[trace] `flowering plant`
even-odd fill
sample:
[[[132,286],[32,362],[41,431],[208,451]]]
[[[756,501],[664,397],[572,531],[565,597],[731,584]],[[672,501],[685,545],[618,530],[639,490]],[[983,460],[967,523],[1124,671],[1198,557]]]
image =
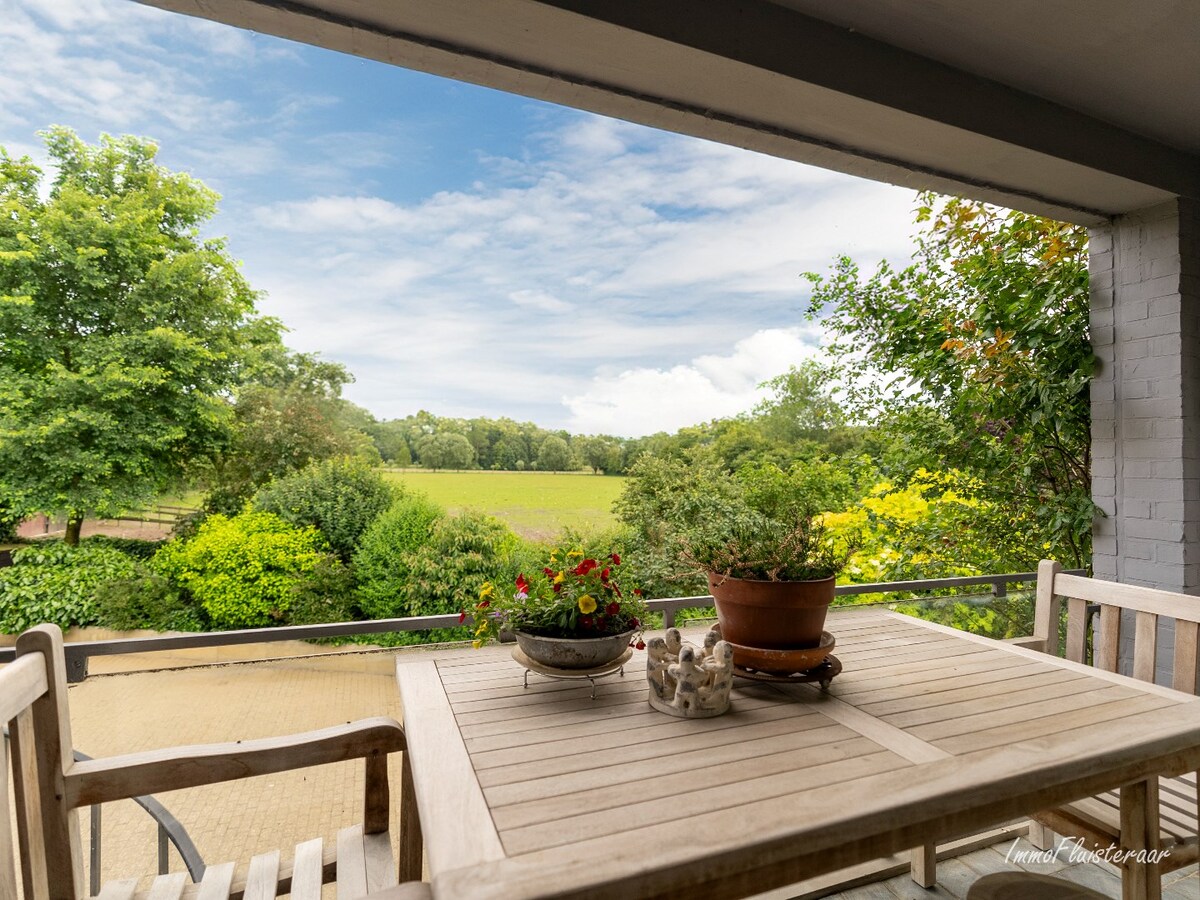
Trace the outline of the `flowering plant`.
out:
[[[582,638],[614,636],[631,630],[636,632],[631,643],[641,648],[640,630],[648,612],[640,588],[624,589],[618,585],[616,571],[622,562],[616,552],[600,559],[586,556],[582,550],[563,551],[557,548],[550,554],[548,566],[528,576],[522,573],[516,578],[511,592],[485,582],[472,612],[462,611],[459,622],[472,618],[474,625],[473,645],[477,648],[498,637],[502,629],[549,637]]]

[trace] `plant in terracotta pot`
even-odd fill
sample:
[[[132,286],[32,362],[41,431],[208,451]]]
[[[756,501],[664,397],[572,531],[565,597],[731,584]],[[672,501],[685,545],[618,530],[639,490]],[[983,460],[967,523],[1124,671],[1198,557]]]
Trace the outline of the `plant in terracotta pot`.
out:
[[[744,498],[733,515],[695,530],[683,541],[683,555],[686,562],[706,572],[724,639],[746,647],[783,650],[816,647],[821,641],[826,614],[834,596],[835,578],[856,548],[852,540],[835,541],[816,514],[791,508],[786,517],[776,517],[755,509]]]
[[[631,644],[642,648],[641,629],[648,612],[640,589],[617,583],[621,557],[615,552],[602,557],[589,556],[581,549],[566,551],[555,549],[540,572],[520,573],[511,588],[485,583],[471,612],[461,612],[460,621],[474,619],[474,647],[479,648],[505,631],[513,632],[521,649],[530,659],[554,669],[588,669],[601,666],[620,657]]]

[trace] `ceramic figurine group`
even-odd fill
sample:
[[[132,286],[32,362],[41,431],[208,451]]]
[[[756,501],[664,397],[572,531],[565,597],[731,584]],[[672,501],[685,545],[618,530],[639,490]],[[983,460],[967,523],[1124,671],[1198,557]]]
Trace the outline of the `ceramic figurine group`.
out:
[[[682,640],[679,630],[672,628],[666,631],[664,637],[653,637],[647,644],[647,677],[650,687],[649,702],[654,708],[671,715],[692,718],[712,717],[728,711],[733,677],[733,646],[721,639],[718,631],[711,631],[706,635],[703,648],[697,648]]]

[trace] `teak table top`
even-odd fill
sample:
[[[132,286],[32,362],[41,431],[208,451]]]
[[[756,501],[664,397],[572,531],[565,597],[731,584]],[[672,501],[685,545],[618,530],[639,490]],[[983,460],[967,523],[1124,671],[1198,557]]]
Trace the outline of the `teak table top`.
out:
[[[691,721],[667,716],[648,707],[644,652],[635,654],[622,677],[602,683],[593,702],[586,686],[531,677],[528,690],[507,651],[466,651],[431,661],[398,663],[397,676],[434,893],[437,898],[615,897],[744,896],[976,829],[1162,773],[1176,774],[1200,768],[1200,699],[893,613],[834,611],[828,620],[844,670],[824,695],[815,685],[782,685],[735,680],[732,711],[720,717]]]

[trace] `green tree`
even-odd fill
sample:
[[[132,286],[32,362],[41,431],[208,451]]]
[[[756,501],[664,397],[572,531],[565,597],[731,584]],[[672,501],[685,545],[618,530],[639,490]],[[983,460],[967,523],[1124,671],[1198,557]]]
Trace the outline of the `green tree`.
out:
[[[232,515],[239,511],[256,490],[272,480],[306,467],[310,462],[342,456],[356,456],[367,442],[376,461],[379,457],[369,437],[345,425],[340,395],[343,385],[353,380],[343,365],[322,359],[314,354],[289,354],[280,344],[263,351],[252,376],[255,381],[242,386],[236,397],[232,438],[223,451],[215,456],[208,478],[209,490],[205,506],[211,511]]]
[[[537,466],[540,470],[557,472],[575,469],[575,463],[571,449],[566,440],[556,435],[550,435],[543,440],[538,452]]]
[[[221,239],[202,239],[200,229],[215,213],[218,196],[197,180],[155,164],[156,145],[140,138],[103,136],[98,146],[89,146],[68,129],[55,126],[43,135],[57,174],[46,188],[41,171],[26,158],[15,160],[0,147],[0,485],[17,506],[67,515],[67,543],[76,545],[85,515],[113,512],[148,500],[181,475],[187,460],[219,450],[232,426],[232,411],[225,397],[237,382],[252,337],[278,332],[273,322],[254,319],[255,296]]]
[[[788,372],[767,381],[763,386],[771,390],[772,396],[762,401],[754,410],[755,419],[766,437],[777,442],[792,443],[802,440],[821,440],[833,428],[844,423],[844,416],[832,393],[833,371],[831,367],[811,359],[790,368]]]
[[[421,442],[419,449],[422,465],[432,469],[465,469],[471,466],[475,459],[475,452],[470,442],[464,435],[456,433],[441,433],[430,436]]]
[[[610,436],[603,435],[586,437],[576,442],[583,461],[597,474],[612,474],[620,471],[622,462],[622,448],[619,439]]]
[[[1094,508],[1090,498],[1089,380],[1094,363],[1088,335],[1087,229],[1019,212],[1008,212],[977,202],[923,194],[916,218],[922,227],[912,265],[898,272],[885,262],[867,278],[850,258],[839,258],[829,276],[808,275],[814,286],[809,315],[821,318],[834,337],[832,353],[845,361],[861,415],[890,416],[897,424],[916,423],[929,435],[929,417],[907,415],[912,409],[929,408],[947,423],[939,468],[958,468],[976,475],[991,498],[1028,511],[1055,555],[1073,565],[1085,565],[1090,557],[1090,532]]]

